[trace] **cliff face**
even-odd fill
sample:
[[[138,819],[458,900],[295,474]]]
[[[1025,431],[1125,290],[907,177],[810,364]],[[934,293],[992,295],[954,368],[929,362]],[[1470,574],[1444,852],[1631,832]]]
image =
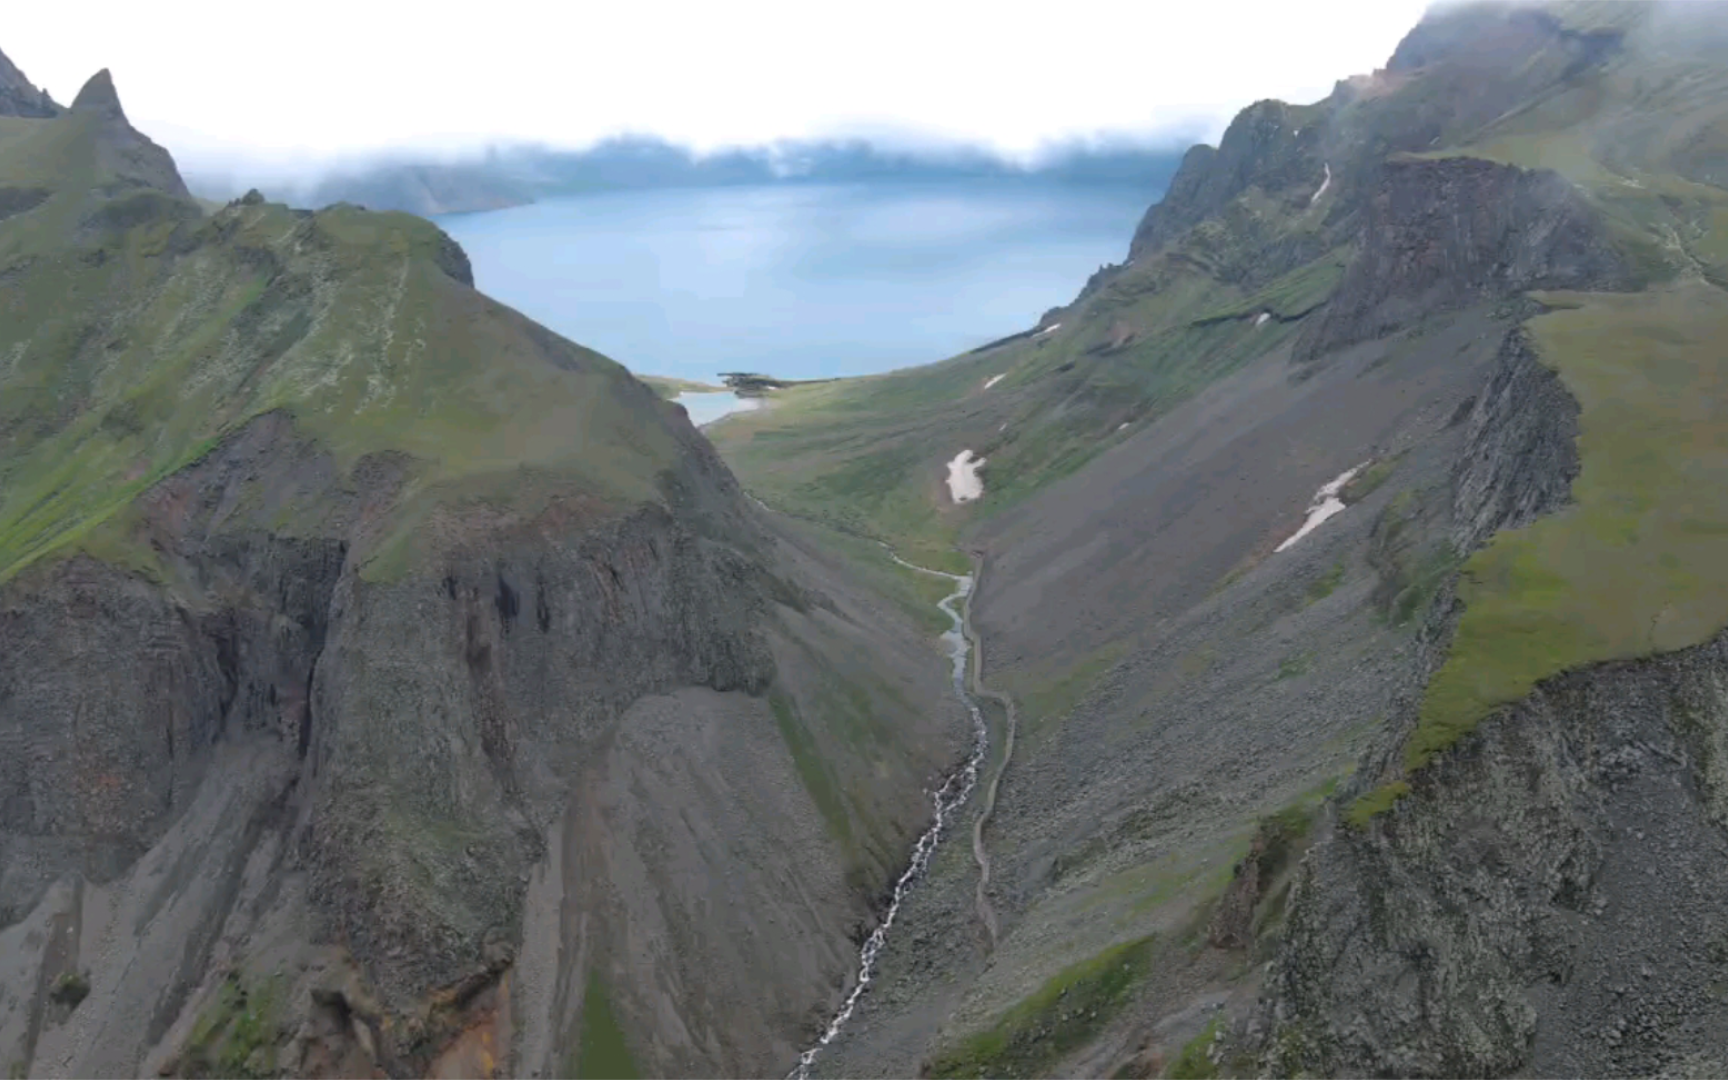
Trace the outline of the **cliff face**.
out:
[[[1306,329],[1294,350],[1297,363],[1354,343],[1385,337],[1422,319],[1445,315],[1486,299],[1512,296],[1531,289],[1624,290],[1634,285],[1632,272],[1577,189],[1554,172],[1524,170],[1477,159],[1457,158],[1432,161],[1391,161],[1384,166],[1367,206],[1357,253],[1328,305]]]
[[[1268,1017],[1275,1071],[1373,1075],[1652,1074],[1700,1053],[1719,1070],[1724,1007],[1716,991],[1724,959],[1724,841],[1720,768],[1728,719],[1723,707],[1724,642],[1649,662],[1614,665],[1566,676],[1484,726],[1468,748],[1428,771],[1397,823],[1370,832],[1336,831],[1303,870],[1280,964],[1270,985],[1276,1006]]]
[[[0,270],[15,301],[0,310],[0,898],[0,1054],[32,1074],[556,1074],[591,1059],[659,1074],[766,1073],[785,1066],[839,992],[876,903],[924,818],[923,787],[967,742],[932,641],[830,559],[761,517],[683,414],[615,366],[478,295],[461,248],[422,221],[341,207],[310,216],[247,196],[206,219],[187,203],[171,160],[128,124],[105,74],[63,115],[37,121],[0,156],[0,187],[41,193],[0,225]]]
[[[1148,210],[1134,237],[1129,253],[1132,259],[1162,247],[1201,222],[1220,213],[1233,200],[1254,186],[1274,196],[1299,188],[1304,196],[1318,189],[1325,179],[1324,155],[1319,152],[1319,132],[1311,129],[1305,141],[1302,136],[1302,118],[1283,102],[1262,101],[1244,110],[1233,120],[1216,149],[1203,145],[1189,149],[1164,198]]]
[[[1520,330],[1506,336],[1491,373],[1474,400],[1468,420],[1468,439],[1451,476],[1453,527],[1449,539],[1456,551],[1474,552],[1499,530],[1518,528],[1567,504],[1580,468],[1577,447],[1579,406],[1557,376],[1537,358],[1527,332]]]

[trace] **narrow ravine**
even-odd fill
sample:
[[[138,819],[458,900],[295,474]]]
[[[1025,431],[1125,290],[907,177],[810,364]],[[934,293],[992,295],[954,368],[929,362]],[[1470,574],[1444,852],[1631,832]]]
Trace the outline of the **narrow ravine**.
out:
[[[908,563],[890,550],[890,555],[900,566],[953,581],[956,589],[938,604],[951,621],[951,628],[942,635],[952,662],[954,692],[970,714],[974,730],[974,744],[967,761],[931,793],[934,811],[932,823],[918,839],[907,867],[896,882],[887,912],[861,948],[856,982],[816,1043],[801,1053],[797,1065],[788,1076],[788,1080],[807,1080],[817,1056],[841,1033],[873,978],[876,962],[907,894],[926,869],[951,819],[974,791],[988,750],[988,729],[981,709],[967,689],[969,662],[973,649],[964,614],[959,606],[967,601],[974,584],[973,576],[952,574]],[[994,938],[993,918],[988,921]]]

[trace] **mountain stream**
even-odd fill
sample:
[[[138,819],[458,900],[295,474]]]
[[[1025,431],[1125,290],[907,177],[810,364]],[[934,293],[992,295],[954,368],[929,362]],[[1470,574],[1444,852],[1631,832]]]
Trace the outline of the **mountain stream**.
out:
[[[988,730],[982,710],[966,688],[971,646],[960,606],[968,599],[974,584],[973,576],[952,574],[911,564],[890,551],[890,556],[899,565],[921,573],[946,578],[954,583],[954,591],[938,603],[950,620],[951,628],[942,635],[952,662],[953,691],[971,716],[975,739],[968,760],[931,793],[934,813],[932,822],[916,842],[908,866],[896,881],[887,911],[860,949],[856,981],[817,1042],[803,1052],[787,1080],[808,1080],[816,1057],[839,1036],[874,977],[876,962],[906,896],[926,869],[950,822],[975,789],[988,749]]]

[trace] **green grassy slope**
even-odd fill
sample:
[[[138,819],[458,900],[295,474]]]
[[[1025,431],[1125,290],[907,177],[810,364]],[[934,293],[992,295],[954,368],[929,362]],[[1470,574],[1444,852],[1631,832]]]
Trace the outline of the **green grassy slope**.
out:
[[[1114,1018],[1151,961],[1155,938],[1145,937],[1117,945],[1060,971],[1029,997],[1012,1008],[989,1027],[936,1057],[927,1074],[936,1077],[1013,1077],[1046,1075],[1064,1054],[1085,1043]]]
[[[1402,763],[1415,771],[1454,743],[1498,707],[1522,699],[1541,680],[1590,663],[1643,656],[1697,644],[1728,624],[1728,586],[1712,556],[1728,512],[1717,495],[1728,480],[1720,417],[1728,413],[1728,363],[1719,346],[1728,329],[1728,114],[1728,35],[1706,15],[1678,5],[1559,3],[1540,8],[1566,35],[1609,34],[1616,42],[1599,64],[1583,65],[1478,123],[1448,128],[1435,145],[1408,158],[1476,157],[1524,168],[1555,170],[1576,186],[1649,288],[1635,295],[1554,295],[1540,298],[1550,309],[1528,324],[1540,355],[1581,403],[1580,475],[1573,487],[1574,506],[1522,529],[1502,534],[1465,563],[1458,588],[1466,607],[1447,659],[1428,688]],[[1400,76],[1378,108],[1418,116],[1412,102],[1427,83],[1444,85],[1444,62]],[[1395,778],[1357,802],[1351,817],[1360,824],[1409,793],[1409,784]]]
[[[597,973],[590,972],[585,993],[579,1044],[571,1076],[599,1080],[633,1080],[641,1075],[630,1051],[622,1027],[614,1013],[605,983]]]
[[[1417,768],[1453,742],[1496,706],[1521,699],[1542,679],[1589,663],[1634,657],[1697,645],[1728,623],[1728,565],[1721,559],[1723,538],[1728,535],[1728,355],[1728,294],[1705,283],[1692,283],[1634,296],[1549,297],[1562,308],[1532,321],[1539,349],[1581,403],[1580,475],[1572,487],[1575,505],[1522,529],[1501,534],[1465,564],[1459,591],[1466,605],[1448,660],[1429,685],[1418,728],[1407,747],[1406,764]]]
[[[1416,770],[1455,742],[1499,706],[1520,700],[1543,679],[1592,663],[1650,655],[1698,644],[1728,624],[1728,580],[1720,566],[1720,539],[1728,530],[1728,425],[1728,354],[1728,189],[1692,179],[1697,147],[1714,145],[1728,129],[1728,77],[1719,61],[1728,43],[1719,31],[1666,21],[1634,6],[1566,5],[1554,10],[1580,28],[1610,25],[1626,35],[1620,54],[1601,71],[1472,135],[1469,143],[1444,151],[1557,170],[1587,194],[1627,248],[1672,281],[1633,296],[1568,294],[1541,297],[1550,310],[1529,323],[1540,354],[1580,403],[1580,474],[1572,488],[1575,505],[1525,528],[1501,534],[1465,564],[1458,591],[1466,606],[1448,658],[1429,686],[1403,760]],[[1361,810],[1385,809],[1407,788],[1377,792]]]
[[[147,487],[208,451],[222,436],[267,410],[285,409],[347,469],[367,455],[396,452],[416,462],[397,532],[406,541],[415,517],[436,501],[474,498],[526,503],[542,496],[549,478],[610,504],[655,498],[654,478],[677,452],[673,412],[614,363],[547,333],[452,277],[454,247],[435,227],[415,217],[336,206],[309,217],[264,203],[234,203],[207,217],[192,204],[146,188],[101,196],[103,127],[90,114],[74,112],[53,120],[0,123],[0,189],[46,194],[37,204],[0,222],[0,579],[49,554],[73,550]],[[407,548],[385,542],[378,570],[401,569]]]
[[[1157,418],[1204,386],[1294,335],[1295,319],[1326,299],[1341,274],[1342,252],[1330,252],[1261,286],[1222,282],[1194,253],[1184,250],[1129,267],[1062,316],[1056,330],[926,367],[776,391],[767,410],[732,415],[707,431],[747,488],[776,507],[851,532],[885,541],[930,564],[964,570],[950,550],[966,523],[1005,508],[1084,465],[1138,425]],[[986,458],[984,499],[957,507],[948,495],[945,464],[964,448]]]

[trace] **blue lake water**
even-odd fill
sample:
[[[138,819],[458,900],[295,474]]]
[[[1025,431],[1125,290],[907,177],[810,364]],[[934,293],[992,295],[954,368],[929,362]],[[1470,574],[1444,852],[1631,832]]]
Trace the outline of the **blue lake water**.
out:
[[[439,220],[469,253],[479,288],[570,338],[641,372],[711,381],[721,371],[753,371],[790,379],[864,374],[936,361],[1032,325],[1044,310],[1071,301],[1092,270],[1123,258],[1135,225],[1154,196],[1141,189],[995,181],[933,185],[823,185],[609,192]]]

